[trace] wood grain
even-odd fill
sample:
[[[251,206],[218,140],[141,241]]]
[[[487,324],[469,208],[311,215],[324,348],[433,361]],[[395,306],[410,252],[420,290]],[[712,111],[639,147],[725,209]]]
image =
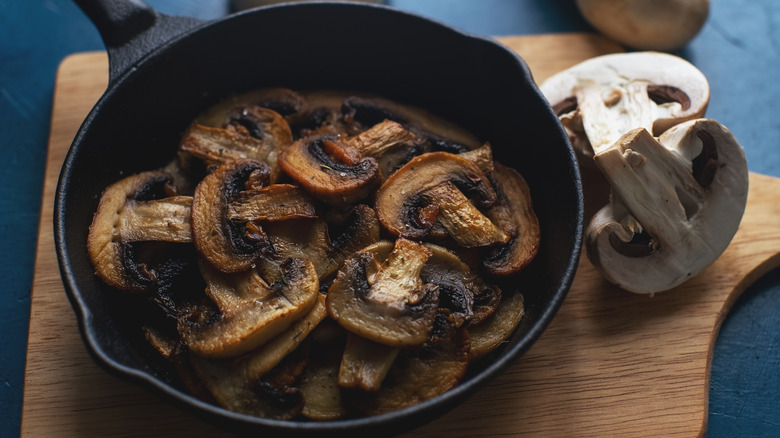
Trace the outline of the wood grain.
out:
[[[405,436],[491,437],[495,436],[644,437],[702,437],[706,429],[709,372],[713,347],[720,324],[737,297],[757,278],[780,264],[779,179],[751,173],[748,206],[740,229],[726,252],[703,273],[675,290],[650,297],[626,293],[604,282],[584,257],[568,297],[547,330],[525,356],[495,380],[452,411]],[[62,287],[53,243],[52,208],[58,173],[67,149],[84,117],[106,86],[107,61],[104,53],[74,54],[63,61],[57,77],[32,298],[21,437],[119,437],[230,436],[135,385],[109,375],[91,359],[79,335],[75,317]],[[617,46],[591,34],[504,37],[500,40],[526,58],[537,81],[589,57],[621,50]]]

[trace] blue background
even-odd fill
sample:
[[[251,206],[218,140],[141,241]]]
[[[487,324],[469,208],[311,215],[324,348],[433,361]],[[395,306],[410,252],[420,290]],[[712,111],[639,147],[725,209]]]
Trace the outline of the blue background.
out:
[[[19,437],[31,287],[54,84],[57,66],[68,53],[104,49],[96,29],[70,0],[0,0],[0,147],[3,165],[0,175],[0,437]],[[750,171],[780,177],[780,56],[780,2],[776,0],[713,0],[708,21],[701,32],[689,45],[675,53],[691,61],[710,79],[711,99],[707,116],[727,125],[744,147]],[[742,296],[722,327],[716,344],[711,375],[708,437],[780,437],[780,269],[763,277]],[[569,0],[388,0],[386,4],[425,15],[472,33],[492,36],[592,30]],[[147,2],[163,13],[209,19],[218,18],[230,12],[228,0],[151,0]]]

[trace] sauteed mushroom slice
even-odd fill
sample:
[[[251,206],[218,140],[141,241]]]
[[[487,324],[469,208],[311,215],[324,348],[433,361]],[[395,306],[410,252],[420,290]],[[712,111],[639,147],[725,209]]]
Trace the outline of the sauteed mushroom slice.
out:
[[[493,172],[494,166],[494,162],[491,143],[487,142],[482,145],[483,146],[458,154],[462,157],[467,159],[477,165],[477,166],[485,175],[489,175]]]
[[[311,333],[307,339],[307,360],[306,367],[298,380],[297,386],[302,393],[305,401],[302,415],[310,419],[319,420],[333,420],[347,416],[349,411],[342,401],[341,390],[338,385],[338,372],[346,339],[347,332],[331,319],[325,318]]]
[[[415,156],[421,154],[423,145],[420,139],[397,122],[385,120],[379,123],[349,139],[347,144],[359,150],[363,156],[372,157],[378,161],[383,179],[390,175],[402,165]]]
[[[390,346],[369,340],[350,332],[342,355],[338,375],[338,386],[342,388],[355,389],[372,392],[378,391],[384,379],[402,348]]]
[[[328,291],[327,303],[329,315],[347,330],[371,340],[390,346],[401,346],[418,345],[425,341],[432,328],[438,304],[438,291],[435,286],[422,283],[419,272],[432,253],[422,245],[402,238],[397,240],[393,250],[386,259],[379,260],[376,256],[376,244],[359,251],[344,263]]]
[[[198,374],[212,384],[223,386],[229,390],[231,385],[238,387],[257,381],[266,376],[286,358],[299,348],[307,337],[327,316],[327,311],[325,305],[325,296],[317,292],[314,304],[306,314],[292,322],[290,326],[262,345],[240,356],[229,358],[215,358],[192,355],[191,360]]]
[[[223,407],[237,412],[269,418],[289,419],[301,413],[304,401],[298,392],[290,387],[293,379],[277,379],[275,374],[283,372],[280,368],[290,364],[297,369],[294,374],[300,374],[300,360],[295,353],[307,337],[327,315],[324,303],[324,296],[319,293],[317,302],[307,315],[297,321],[289,328],[264,345],[242,356],[228,359],[212,359],[191,355],[190,358],[196,374],[202,379],[209,391]],[[281,388],[286,390],[280,393],[287,397],[279,397]],[[288,409],[279,409],[280,405]]]
[[[346,205],[355,203],[369,196],[382,181],[377,161],[370,157],[362,157],[359,151],[341,141],[337,135],[325,134],[300,139],[283,151],[279,158],[279,164],[286,174],[316,198],[330,205]]]
[[[307,259],[313,263],[321,281],[335,273],[344,261],[357,250],[380,240],[380,226],[373,209],[363,204],[357,204],[345,214],[345,222],[337,226],[329,224],[321,218],[309,219],[303,221],[292,221],[276,222],[264,224],[272,249],[257,265],[263,272],[274,270],[277,264],[290,257],[299,257]]]
[[[357,123],[365,129],[387,120],[397,122],[413,133],[425,143],[423,152],[440,151],[458,153],[477,148],[481,144],[471,133],[460,127],[429,112],[409,105],[403,105],[380,97],[349,96],[344,99],[342,109],[345,118],[348,123]]]
[[[195,123],[189,129],[181,143],[180,149],[209,163],[220,164],[239,159],[252,159],[264,162],[269,166],[271,182],[277,182],[279,175],[278,156],[281,150],[289,146],[293,140],[289,126],[282,116],[274,111],[254,105],[236,107],[226,115],[225,127],[210,127]]]
[[[707,78],[694,66],[678,56],[656,52],[634,52],[599,56],[576,65],[547,79],[540,87],[567,129],[576,149],[586,157],[590,157],[617,141],[622,135],[635,128],[643,128],[657,136],[675,124],[704,116],[709,99],[709,88]]]
[[[518,172],[511,168],[495,163],[493,178],[494,186],[498,194],[498,202],[486,211],[486,216],[502,230],[508,233],[512,237],[506,244],[493,248],[488,249],[482,262],[483,267],[487,273],[496,276],[507,276],[520,271],[532,261],[538,252],[541,238],[541,231],[538,219],[533,209],[532,201],[529,188],[526,182]]]
[[[195,373],[202,383],[208,393],[217,404],[233,412],[265,418],[280,420],[290,420],[298,416],[302,411],[304,403],[302,393],[287,382],[276,379],[266,379],[248,380],[238,372],[222,367],[212,367],[207,365],[203,359],[196,358],[193,362]]]
[[[671,289],[696,275],[715,261],[726,248],[736,232],[745,210],[748,188],[748,171],[743,150],[731,133],[715,120],[699,119],[677,125],[655,139],[645,130],[640,128],[629,132],[611,147],[600,152],[595,158],[596,164],[609,182],[612,189],[611,202],[593,217],[586,231],[586,248],[589,259],[610,281],[631,292],[650,294]]]
[[[193,198],[184,196],[172,196],[171,176],[161,171],[149,171],[127,177],[109,186],[103,193],[89,230],[87,245],[88,253],[98,276],[111,286],[124,290],[135,291],[145,290],[156,282],[157,273],[153,267],[142,263],[138,263],[132,243],[152,241],[182,243],[192,242],[190,214]]]
[[[447,309],[446,316],[452,326],[456,328],[469,324],[478,323],[493,314],[496,310],[501,299],[501,290],[498,286],[487,283],[477,275],[453,252],[441,246],[428,243],[424,245],[433,253],[421,271],[421,278],[424,282],[436,285],[439,291],[439,308]]]
[[[488,226],[488,221],[477,208],[486,208],[496,201],[496,193],[487,178],[477,166],[466,158],[445,152],[432,152],[415,157],[387,179],[377,191],[375,205],[377,215],[383,226],[395,235],[416,239],[423,238],[431,232],[437,215],[445,209],[450,217],[450,233],[465,229],[467,236],[451,236],[457,239],[470,239],[465,242],[470,245],[474,241],[485,244],[505,242],[508,237]],[[471,207],[461,202],[464,198],[452,192],[452,185],[469,198]],[[461,223],[456,220],[459,213],[468,216],[468,221]],[[443,193],[450,196],[442,198],[438,195]],[[471,227],[476,221],[479,225]]]
[[[228,116],[236,107],[253,105],[274,111],[283,117],[291,125],[298,122],[308,110],[308,103],[305,97],[300,93],[290,89],[281,87],[265,88],[244,93],[235,96],[217,104],[208,109],[205,113],[196,119],[196,123],[208,126],[219,127],[223,126]]]
[[[346,394],[351,405],[366,415],[376,415],[395,411],[418,404],[444,393],[455,387],[465,375],[469,365],[469,338],[466,329],[455,330],[449,339],[438,343],[433,347],[403,349],[399,354],[380,388],[377,392],[350,391]]]
[[[317,214],[314,202],[307,193],[295,185],[287,184],[276,184],[265,187],[238,192],[230,198],[227,216],[228,220],[243,221],[280,221],[298,218],[316,218]]]
[[[247,181],[254,181],[257,175],[263,175],[268,169],[264,163],[258,161],[241,159],[224,164],[208,175],[197,185],[193,199],[192,218],[193,240],[198,251],[214,266],[224,272],[239,272],[249,269],[258,257],[269,249],[267,238],[260,228],[251,225],[247,228],[245,223],[229,220],[230,202],[239,193],[244,190]],[[251,183],[254,187],[260,183]]]
[[[478,247],[500,245],[506,244],[510,239],[510,235],[496,225],[473,205],[469,199],[451,182],[445,182],[422,193],[422,198],[438,208],[437,220],[455,242],[462,247]]]
[[[273,338],[310,311],[317,301],[319,284],[312,263],[299,259],[288,259],[281,267],[282,280],[269,284],[254,269],[238,273],[226,274],[214,268],[204,261],[200,265],[203,277],[207,284],[206,292],[220,311],[203,322],[203,315],[188,315],[179,320],[179,332],[192,353],[207,357],[234,357],[254,349]]]
[[[524,297],[521,293],[514,291],[510,293],[503,294],[501,302],[494,314],[485,320],[469,326],[468,328],[470,343],[470,358],[472,362],[480,359],[486,356],[508,340],[522,319],[525,313]]]

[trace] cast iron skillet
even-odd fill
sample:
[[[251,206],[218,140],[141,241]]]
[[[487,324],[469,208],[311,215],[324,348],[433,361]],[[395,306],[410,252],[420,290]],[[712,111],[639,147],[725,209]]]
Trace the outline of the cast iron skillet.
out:
[[[65,288],[76,313],[84,339],[96,361],[110,371],[148,387],[199,416],[236,433],[279,432],[286,434],[309,434],[321,432],[395,434],[419,426],[454,407],[521,356],[548,326],[570,287],[580,255],[583,215],[581,183],[575,156],[562,127],[534,83],[526,65],[518,56],[492,41],[465,34],[425,18],[385,7],[351,3],[297,3],[254,10],[207,22],[160,14],[139,0],[108,1],[82,0],[76,1],[100,30],[109,53],[109,87],[81,126],[62,167],[55,203],[54,222],[57,253]],[[464,125],[493,144],[496,159],[519,170],[529,183],[542,228],[542,243],[539,255],[514,286],[526,295],[527,315],[508,344],[490,363],[473,373],[455,389],[432,400],[398,412],[375,417],[316,423],[269,420],[240,415],[199,401],[171,382],[161,361],[147,351],[126,322],[133,316],[116,297],[122,295],[104,285],[94,274],[85,248],[88,228],[102,190],[122,176],[163,166],[173,158],[180,134],[199,112],[233,93],[269,86],[283,86],[295,89],[339,89],[372,92],[397,101],[423,107]]]

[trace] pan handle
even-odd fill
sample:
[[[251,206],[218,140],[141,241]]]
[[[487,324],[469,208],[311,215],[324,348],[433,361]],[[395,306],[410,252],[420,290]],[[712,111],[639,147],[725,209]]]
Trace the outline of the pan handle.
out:
[[[188,17],[171,16],[159,13],[142,0],[72,0],[82,10],[97,28],[106,46],[109,58],[109,84],[113,83],[132,66],[154,50],[165,43],[205,22]]]

